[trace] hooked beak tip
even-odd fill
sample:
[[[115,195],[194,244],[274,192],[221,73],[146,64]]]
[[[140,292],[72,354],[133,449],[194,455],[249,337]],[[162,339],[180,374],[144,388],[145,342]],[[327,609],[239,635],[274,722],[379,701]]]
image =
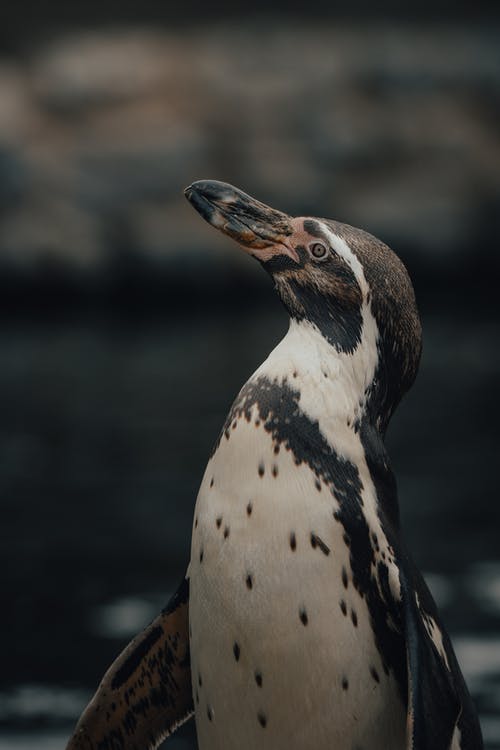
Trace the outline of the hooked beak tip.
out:
[[[273,209],[240,190],[227,183],[213,180],[198,180],[187,187],[184,192],[186,197],[189,201],[210,224],[217,215],[225,217],[229,235],[234,236],[232,229],[241,228],[244,234],[248,233],[263,240],[272,241],[274,237],[290,234],[290,217],[283,213]],[[224,231],[226,226],[217,220],[217,226]]]
[[[282,247],[292,232],[291,220],[289,216],[266,205],[229,184],[212,180],[199,180],[188,186],[184,192],[187,199],[206,221],[223,233],[237,241],[248,252],[261,260],[276,252],[271,249],[277,246]]]

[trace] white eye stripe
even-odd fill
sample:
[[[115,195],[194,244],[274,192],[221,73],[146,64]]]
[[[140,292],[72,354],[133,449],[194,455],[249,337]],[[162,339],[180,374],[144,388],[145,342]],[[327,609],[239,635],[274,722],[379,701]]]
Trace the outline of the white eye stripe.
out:
[[[345,260],[352,270],[364,294],[369,291],[369,286],[366,280],[363,267],[357,256],[350,248],[345,240],[334,233],[326,225],[320,224],[321,228],[325,235],[328,239],[334,253]]]

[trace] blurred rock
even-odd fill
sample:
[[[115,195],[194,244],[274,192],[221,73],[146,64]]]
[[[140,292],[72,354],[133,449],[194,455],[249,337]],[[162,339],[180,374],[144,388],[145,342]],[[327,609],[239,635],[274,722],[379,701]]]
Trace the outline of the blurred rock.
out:
[[[118,102],[146,96],[151,92],[157,92],[171,84],[183,53],[171,38],[166,45],[165,39],[151,31],[131,33],[110,32],[89,33],[84,35],[63,37],[45,48],[34,61],[33,74],[37,93],[46,105],[67,112],[108,104],[112,106]]]
[[[282,209],[334,217],[369,229],[412,256],[412,265],[459,260],[498,240],[499,221],[489,223],[500,193],[500,141],[497,121],[500,108],[500,60],[496,29],[451,27],[427,28],[395,27],[284,26],[268,20],[259,24],[197,27],[172,34],[151,29],[98,31],[60,36],[34,50],[30,58],[0,61],[0,266],[17,274],[34,273],[48,261],[71,273],[101,274],[116,262],[124,245],[149,266],[168,266],[175,277],[179,257],[220,268],[224,253],[205,252],[223,246],[221,238],[209,232],[183,203],[182,188],[195,178],[212,177],[233,182]]]
[[[33,272],[49,263],[54,266],[65,266],[76,272],[96,272],[106,256],[98,223],[93,215],[84,211],[70,200],[49,195],[37,195],[31,200],[23,201],[19,207],[8,214],[0,228],[0,241],[2,249],[2,259],[5,263],[25,272]]]

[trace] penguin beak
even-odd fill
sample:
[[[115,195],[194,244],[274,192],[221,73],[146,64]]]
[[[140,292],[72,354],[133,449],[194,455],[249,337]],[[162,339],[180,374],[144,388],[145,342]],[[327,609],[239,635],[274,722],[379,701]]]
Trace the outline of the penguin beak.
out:
[[[283,213],[273,209],[227,183],[211,180],[199,180],[185,189],[186,198],[207,222],[238,242],[245,250],[263,263],[278,255],[287,255],[298,263],[300,259],[288,239],[293,231],[290,217]]]

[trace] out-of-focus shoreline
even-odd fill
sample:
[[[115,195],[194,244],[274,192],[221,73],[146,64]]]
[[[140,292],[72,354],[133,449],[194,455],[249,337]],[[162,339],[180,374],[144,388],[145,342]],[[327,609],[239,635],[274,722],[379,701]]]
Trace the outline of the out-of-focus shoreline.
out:
[[[195,178],[212,177],[232,182],[288,213],[323,215],[360,226],[379,236],[400,253],[425,293],[462,282],[470,296],[484,299],[485,287],[498,273],[500,141],[498,134],[500,90],[499,26],[381,24],[356,26],[333,20],[299,25],[265,17],[245,25],[229,21],[168,32],[160,28],[79,30],[58,35],[32,46],[28,54],[0,57],[0,281],[3,303],[32,295],[97,296],[120,286],[153,289],[188,288],[195,278],[215,279],[222,290],[252,274],[237,252],[193,215],[183,198],[181,189]],[[489,272],[477,287],[475,278],[485,266]]]

